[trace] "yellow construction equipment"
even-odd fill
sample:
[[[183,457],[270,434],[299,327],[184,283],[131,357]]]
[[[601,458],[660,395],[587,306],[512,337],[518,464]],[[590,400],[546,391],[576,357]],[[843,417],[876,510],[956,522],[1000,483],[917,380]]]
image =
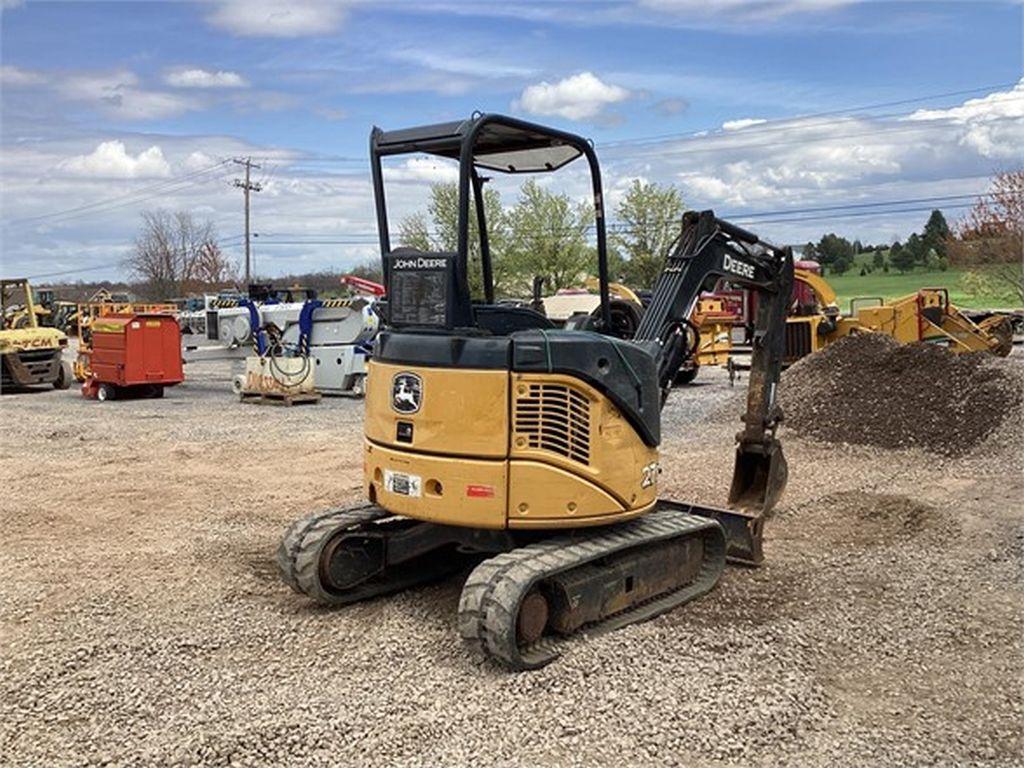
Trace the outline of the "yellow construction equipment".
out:
[[[70,368],[61,358],[68,341],[67,336],[57,329],[44,327],[39,323],[31,286],[26,278],[0,280],[0,315],[3,319],[3,326],[0,330],[0,363],[2,370],[0,377],[0,389],[18,388],[39,385],[51,385],[58,389],[65,389],[70,386],[72,375]]]
[[[900,343],[922,342],[940,344],[957,353],[983,351],[1002,356],[1008,355],[1012,348],[1012,327],[1006,318],[995,316],[977,325],[950,302],[948,290],[944,288],[922,288],[912,294],[888,301],[878,297],[861,297],[851,300],[849,313],[840,313],[835,292],[824,278],[812,272],[796,268],[793,279],[809,287],[816,299],[816,306],[794,307],[787,323],[787,363],[818,350],[852,332],[877,332],[890,336]]]
[[[787,467],[775,430],[781,415],[775,402],[793,265],[791,249],[776,248],[707,211],[689,213],[632,338],[618,338],[612,316],[599,163],[592,145],[582,137],[499,115],[475,115],[466,121],[371,134],[371,166],[387,296],[377,305],[383,322],[368,369],[363,464],[365,503],[312,515],[287,529],[276,556],[282,577],[293,589],[323,604],[339,606],[390,593],[475,565],[462,591],[458,615],[459,632],[470,649],[513,670],[536,668],[557,658],[564,637],[613,629],[662,614],[708,592],[718,582],[727,557],[752,564],[762,560],[762,526],[786,485]],[[559,328],[540,311],[497,301],[481,193],[482,171],[513,174],[555,171],[583,156],[590,166],[595,216],[599,307],[589,330]],[[689,318],[704,287],[724,276],[759,293],[749,390],[726,509],[659,498],[661,408],[676,371],[697,353]],[[458,249],[450,253],[391,247],[384,192],[382,158],[420,152],[459,160]],[[471,200],[476,201],[482,294],[472,296],[468,274]]]
[[[871,332],[886,334],[901,343],[930,343],[942,345],[956,353],[985,352],[1005,357],[1012,351],[1013,329],[1009,316],[994,314],[976,324],[951,302],[946,288],[922,288],[912,294],[888,301],[878,297],[859,297],[852,299],[847,313],[841,312],[834,289],[822,276],[812,270],[794,268],[794,290],[787,318],[785,364],[790,364],[852,333]],[[742,350],[733,346],[732,330],[744,322],[739,313],[727,311],[724,301],[713,295],[703,297],[694,318],[700,331],[700,364],[720,364],[736,357]],[[713,310],[701,312],[700,307],[708,307]]]

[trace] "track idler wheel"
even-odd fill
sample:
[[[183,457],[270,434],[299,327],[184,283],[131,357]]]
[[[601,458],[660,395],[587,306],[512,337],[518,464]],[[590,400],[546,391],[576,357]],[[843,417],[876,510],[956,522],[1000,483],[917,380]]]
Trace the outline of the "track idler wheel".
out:
[[[345,590],[345,586],[352,585],[337,584],[332,581],[330,565],[340,543],[347,533],[386,517],[390,514],[376,505],[364,504],[348,508],[331,510],[315,514],[294,523],[288,528],[277,550],[276,561],[281,578],[295,591],[305,595],[322,604],[337,605],[353,602],[352,593]]]
[[[449,528],[393,515],[376,505],[366,504],[350,508],[319,513],[293,524],[286,532],[277,552],[277,564],[283,580],[296,591],[324,605],[339,606],[391,593],[449,575],[465,566],[465,557],[452,549],[456,543]]]

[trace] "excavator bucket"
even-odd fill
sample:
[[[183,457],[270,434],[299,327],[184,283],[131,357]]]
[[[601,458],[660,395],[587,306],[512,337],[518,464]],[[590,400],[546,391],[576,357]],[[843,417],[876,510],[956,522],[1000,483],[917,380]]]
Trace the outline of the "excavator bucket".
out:
[[[715,518],[722,526],[726,536],[726,557],[733,562],[750,565],[759,565],[763,560],[762,538],[764,521],[776,504],[784,489],[788,478],[788,467],[780,444],[773,439],[766,445],[746,446],[741,444],[737,449],[733,478],[728,499],[730,509],[699,508],[691,511]]]
[[[764,445],[738,445],[733,476],[729,494],[729,505],[735,509],[763,516],[771,512],[785,488],[788,477],[788,469],[781,445],[778,441],[772,439]]]

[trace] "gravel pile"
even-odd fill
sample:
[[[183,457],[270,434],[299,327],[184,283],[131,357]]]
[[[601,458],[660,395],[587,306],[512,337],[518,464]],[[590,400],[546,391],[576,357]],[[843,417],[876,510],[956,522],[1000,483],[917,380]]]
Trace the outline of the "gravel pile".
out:
[[[924,344],[903,345],[882,334],[853,334],[793,365],[783,376],[779,395],[788,429],[828,442],[867,445],[893,449],[918,447],[947,456],[964,455],[988,437],[1009,417],[1020,419],[1024,381],[1018,363],[981,353],[956,355],[939,346]]]

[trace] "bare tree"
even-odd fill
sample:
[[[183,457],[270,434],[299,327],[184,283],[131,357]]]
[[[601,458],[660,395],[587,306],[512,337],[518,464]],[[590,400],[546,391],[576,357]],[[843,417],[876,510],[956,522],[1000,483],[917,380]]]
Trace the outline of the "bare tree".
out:
[[[1016,300],[1024,302],[1024,169],[997,173],[992,180],[990,193],[979,200],[965,217],[956,226],[949,250],[951,264],[977,272],[976,278],[988,278],[984,282],[993,282],[995,291],[1010,291]]]
[[[208,220],[197,220],[188,211],[171,212],[161,210],[144,212],[142,230],[136,239],[134,249],[127,262],[132,273],[144,283],[146,292],[156,298],[170,298],[211,287],[219,286],[236,280],[236,268],[220,249],[213,223]]]

